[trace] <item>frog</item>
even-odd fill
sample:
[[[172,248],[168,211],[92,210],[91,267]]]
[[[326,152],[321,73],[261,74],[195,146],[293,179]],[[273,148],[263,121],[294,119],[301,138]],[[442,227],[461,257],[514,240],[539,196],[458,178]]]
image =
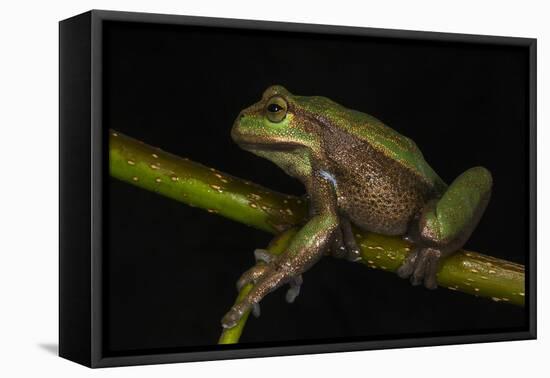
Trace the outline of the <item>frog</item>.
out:
[[[248,310],[259,316],[259,303],[269,293],[284,285],[290,285],[286,294],[287,302],[292,303],[299,294],[303,275],[326,254],[359,262],[362,256],[353,230],[403,237],[412,247],[397,271],[397,276],[430,289],[437,288],[437,275],[442,261],[463,247],[478,224],[490,200],[493,182],[489,169],[479,166],[467,169],[452,181],[450,185],[446,184],[427,162],[415,142],[369,114],[347,108],[324,96],[304,96],[294,95],[281,85],[272,85],[264,91],[261,100],[240,112],[231,129],[231,138],[242,149],[274,163],[288,175],[300,181],[305,188],[309,209],[308,217],[293,237],[284,253],[274,256],[261,249],[255,250],[256,264],[241,275],[237,282],[238,291],[248,284],[254,285],[247,295],[230,309],[221,320],[223,328],[233,328]]]

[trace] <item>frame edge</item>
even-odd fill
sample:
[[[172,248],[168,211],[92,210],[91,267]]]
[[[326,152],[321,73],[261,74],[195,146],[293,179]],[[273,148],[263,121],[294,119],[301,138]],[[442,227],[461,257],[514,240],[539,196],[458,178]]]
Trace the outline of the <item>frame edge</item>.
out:
[[[90,153],[91,149],[89,129],[91,111],[90,106],[90,25],[91,13],[89,12],[59,22],[59,356],[87,366],[91,366],[90,355],[90,312],[91,308],[90,295],[90,281],[91,277],[90,262],[90,173]]]
[[[95,368],[133,365],[264,357],[368,350],[433,346],[536,339],[536,155],[536,39],[512,37],[370,28],[360,27],[278,22],[176,15],[98,10],[92,10],[88,13],[91,20],[90,50],[91,54],[90,116],[91,160],[91,219],[91,285],[91,349],[89,366]],[[116,357],[103,356],[101,272],[102,234],[102,173],[104,149],[102,123],[102,26],[104,21],[163,23],[188,25],[317,33],[421,40],[518,46],[529,48],[529,115],[530,165],[529,169],[530,187],[530,226],[529,291],[529,327],[527,331],[457,336],[442,336],[388,340],[257,348],[217,350],[200,352],[165,353]]]

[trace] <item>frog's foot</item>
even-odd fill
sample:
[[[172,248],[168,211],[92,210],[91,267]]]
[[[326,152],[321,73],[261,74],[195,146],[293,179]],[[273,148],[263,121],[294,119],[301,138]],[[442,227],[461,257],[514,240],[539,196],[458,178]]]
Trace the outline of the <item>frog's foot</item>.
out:
[[[438,249],[430,248],[417,248],[412,251],[409,254],[402,265],[397,271],[398,276],[402,278],[409,278],[412,284],[416,286],[423,283],[426,288],[431,289],[437,289],[437,272],[442,254]]]
[[[242,288],[248,284],[254,284],[270,269],[269,265],[274,259],[276,257],[264,249],[256,249],[254,253],[256,265],[251,268],[241,275],[236,285],[238,291],[241,291]],[[255,317],[259,317],[261,313],[259,302],[252,305],[252,312]]]
[[[338,258],[343,258],[347,257],[348,253],[344,240],[343,234],[342,230],[339,228],[335,230],[334,235],[330,244],[330,248],[327,254],[333,257]]]
[[[237,282],[237,290],[239,291],[248,284],[256,284],[260,278],[266,274],[273,267],[269,265],[274,261],[275,256],[264,249],[256,249],[254,252],[256,263],[256,265],[248,270],[243,274],[241,276]],[[286,301],[292,304],[300,292],[301,285],[303,281],[302,276],[298,275],[289,281],[289,288],[286,294]],[[260,304],[255,302],[252,306],[252,312],[255,317],[259,317],[261,313]]]
[[[353,262],[360,261],[361,257],[360,250],[357,244],[351,227],[351,223],[347,219],[342,217],[340,223],[340,225],[335,231],[327,254],[337,258],[344,258]]]
[[[269,269],[269,265],[273,260],[275,256],[270,253],[266,250],[262,249],[256,249],[254,253],[256,265],[251,268],[241,275],[236,285],[239,292],[245,285],[252,283],[255,284]]]
[[[354,262],[360,261],[362,258],[360,252],[359,246],[358,246],[354,236],[350,221],[346,218],[341,220],[341,227],[344,243],[346,247],[347,255],[347,260]]]
[[[299,276],[293,276],[291,272],[280,267],[278,268],[273,264],[269,264],[267,270],[262,274],[246,297],[240,302],[234,305],[227,314],[223,317],[221,322],[223,328],[230,328],[234,327],[246,312],[250,310],[259,312],[259,308],[255,310],[261,299],[270,292],[276,289],[286,283],[291,283],[290,296],[287,293],[288,299],[294,300],[299,291],[299,287],[298,283],[294,282]]]
[[[240,303],[233,306],[229,312],[223,317],[221,323],[223,328],[227,329],[235,327],[244,314],[248,309],[246,306]]]
[[[333,199],[328,209],[314,216],[295,234],[285,252],[266,264],[267,268],[259,277],[246,295],[236,304],[230,310],[222,319],[222,327],[227,328],[234,327],[244,315],[257,304],[269,293],[286,284],[292,285],[286,299],[293,302],[298,294],[301,281],[301,274],[306,271],[318,261],[329,246],[333,235],[338,226],[338,220]],[[318,188],[325,189],[332,189],[325,182],[319,182]]]
[[[301,274],[293,277],[288,277],[288,273],[284,273],[280,271],[270,270],[265,270],[257,283],[246,298],[241,302],[233,306],[229,312],[222,318],[222,328],[231,328],[235,326],[245,313],[250,309],[255,317],[260,317],[260,308],[259,301],[269,292],[274,290],[287,281],[290,287],[286,294],[286,301],[292,304],[300,292],[301,285],[303,281]],[[269,267],[267,264],[263,266]]]

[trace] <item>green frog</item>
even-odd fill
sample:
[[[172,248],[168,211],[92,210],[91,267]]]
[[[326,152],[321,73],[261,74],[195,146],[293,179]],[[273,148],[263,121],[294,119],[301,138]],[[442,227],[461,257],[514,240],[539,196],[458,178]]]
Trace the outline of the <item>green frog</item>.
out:
[[[437,274],[440,261],[462,247],[477,225],[489,201],[492,187],[492,175],[484,167],[474,167],[461,174],[450,185],[446,184],[428,164],[415,143],[370,115],[346,108],[325,97],[294,95],[280,85],[274,85],[265,90],[260,101],[240,112],[231,130],[232,139],[243,149],[271,161],[304,185],[309,203],[309,217],[291,241],[286,252],[274,258],[263,250],[255,250],[257,264],[242,275],[236,284],[239,291],[245,284],[254,283],[252,290],[222,318],[222,327],[229,328],[234,327],[246,311],[251,310],[259,316],[259,302],[268,293],[288,283],[287,302],[293,302],[299,292],[303,274],[326,253],[354,261],[362,258],[352,230],[352,225],[362,230],[388,235],[398,235],[410,241],[414,246],[397,272],[400,277],[409,279],[413,285],[423,285],[431,290],[437,288]]]

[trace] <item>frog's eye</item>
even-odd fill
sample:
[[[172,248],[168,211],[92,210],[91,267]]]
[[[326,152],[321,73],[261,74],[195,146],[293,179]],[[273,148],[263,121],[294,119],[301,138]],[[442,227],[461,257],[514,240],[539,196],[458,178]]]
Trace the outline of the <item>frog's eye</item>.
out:
[[[288,106],[286,102],[282,97],[278,96],[273,96],[275,97],[270,98],[267,103],[265,109],[267,117],[270,121],[276,123],[280,122],[286,117],[287,111]]]

